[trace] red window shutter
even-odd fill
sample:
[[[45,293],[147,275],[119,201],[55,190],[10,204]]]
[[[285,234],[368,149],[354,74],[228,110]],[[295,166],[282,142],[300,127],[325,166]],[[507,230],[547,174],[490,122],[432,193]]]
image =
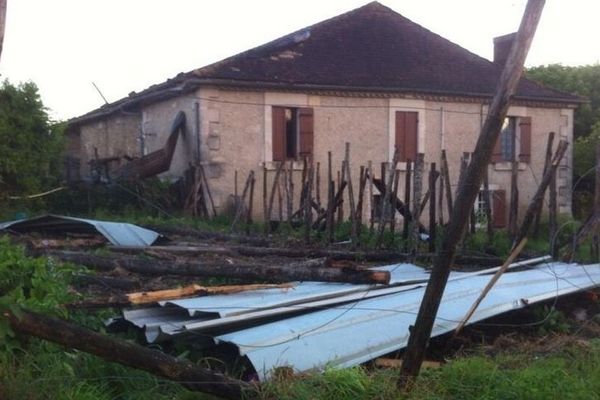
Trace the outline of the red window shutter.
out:
[[[496,190],[492,192],[492,221],[494,228],[503,228],[507,226],[506,215],[507,210],[506,191],[504,190]]]
[[[285,114],[285,107],[276,107],[275,105],[272,109],[272,141],[273,161],[281,161],[285,160],[286,151],[285,140],[286,125]]]
[[[300,144],[299,151],[299,155],[301,158],[313,155],[314,131],[314,123],[313,108],[302,108],[298,109],[299,143]]]
[[[531,157],[531,117],[522,117],[519,119],[520,135],[520,144],[519,161],[527,163],[530,163]]]
[[[418,131],[418,112],[411,112],[397,111],[396,114],[395,141],[395,147],[399,149],[400,154],[399,161],[404,162],[408,160],[415,160],[417,155]]]
[[[493,149],[492,155],[491,162],[494,163],[502,162],[503,160],[502,148],[501,143],[502,132],[501,132],[498,137]]]

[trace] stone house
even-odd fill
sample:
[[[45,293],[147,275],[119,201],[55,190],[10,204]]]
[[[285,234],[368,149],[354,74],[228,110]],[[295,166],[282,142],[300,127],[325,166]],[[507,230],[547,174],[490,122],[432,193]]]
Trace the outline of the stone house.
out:
[[[187,116],[187,134],[179,140],[170,170],[161,177],[178,178],[192,162],[204,164],[218,211],[225,209],[234,191],[234,173],[239,170],[240,186],[250,170],[256,171],[257,189],[262,187],[263,166],[268,170],[268,180],[272,180],[278,160],[293,160],[294,172],[300,175],[303,156],[311,156],[326,171],[328,152],[332,152],[334,168],[339,169],[346,141],[351,143],[351,167],[354,182],[358,181],[359,167],[372,160],[374,166],[391,160],[396,145],[401,153],[400,171],[405,171],[407,159],[415,159],[417,153],[424,153],[426,163],[439,162],[442,149],[447,151],[452,185],[457,181],[461,155],[473,149],[514,35],[495,38],[494,62],[478,56],[441,37],[377,2],[373,3],[311,26],[208,66],[185,73],[71,120],[68,131],[68,156],[79,161],[75,173],[89,179],[89,161],[94,157],[138,157],[164,146],[173,117],[182,110]],[[490,187],[493,191],[493,211],[495,224],[502,227],[507,221],[507,195],[510,191],[511,164],[509,160],[514,151],[519,161],[520,208],[526,208],[542,174],[548,133],[552,131],[572,143],[573,111],[583,99],[541,85],[523,78],[520,83],[489,169]],[[558,179],[560,213],[569,213],[571,206],[571,174],[572,156],[569,150],[560,169]],[[262,196],[254,196],[255,218],[263,218]],[[321,198],[326,198],[326,186],[321,184]]]

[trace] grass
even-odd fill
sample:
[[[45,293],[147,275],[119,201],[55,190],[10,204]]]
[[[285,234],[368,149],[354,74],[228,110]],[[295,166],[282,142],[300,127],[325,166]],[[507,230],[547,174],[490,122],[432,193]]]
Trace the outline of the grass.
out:
[[[118,365],[78,351],[67,351],[55,345],[36,340],[32,340],[18,352],[0,354],[0,398],[8,400],[26,399],[31,400],[53,399],[78,400],[150,399],[165,400],[179,399],[183,400],[202,399],[213,399],[214,397],[188,391],[177,384],[165,381],[147,373]]]
[[[600,399],[600,339],[590,342],[589,348],[568,347],[557,353],[548,355],[503,353],[495,356],[488,356],[482,353],[452,360],[440,368],[423,370],[412,392],[408,394],[402,394],[395,388],[398,370],[378,370],[372,371],[359,367],[341,370],[331,369],[319,374],[288,378],[276,379],[268,385],[261,394],[262,399],[282,399],[297,400],[320,399],[390,399],[422,400],[445,399],[467,400],[510,399]]]

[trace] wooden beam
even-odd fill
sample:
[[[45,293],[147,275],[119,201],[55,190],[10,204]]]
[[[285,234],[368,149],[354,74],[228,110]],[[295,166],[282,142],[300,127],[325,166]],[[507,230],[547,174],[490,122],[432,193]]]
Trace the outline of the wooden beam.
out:
[[[238,400],[249,396],[253,397],[253,386],[245,382],[240,381],[198,366],[186,359],[176,358],[157,350],[147,348],[131,342],[100,334],[67,321],[28,311],[23,311],[18,317],[11,313],[7,314],[10,325],[15,333],[39,338],[62,345],[68,348],[76,349],[125,366],[146,371],[150,373],[179,383],[191,390],[212,394],[222,398]]]
[[[535,33],[545,2],[544,0],[529,0],[518,32],[501,75],[486,118],[476,145],[472,160],[467,170],[463,187],[458,193],[448,226],[434,262],[433,269],[417,316],[415,325],[411,330],[398,384],[402,389],[410,389],[415,378],[418,374],[422,363],[426,346],[429,339],[456,252],[456,246],[466,228],[471,210],[479,192],[485,171],[491,159],[492,152],[500,133],[502,124],[506,116],[511,99],[515,92],[523,71],[524,62]]]

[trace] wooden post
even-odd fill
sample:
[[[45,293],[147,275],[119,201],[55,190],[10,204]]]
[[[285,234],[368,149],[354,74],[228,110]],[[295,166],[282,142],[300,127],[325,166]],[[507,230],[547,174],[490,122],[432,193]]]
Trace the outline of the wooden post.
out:
[[[494,146],[499,136],[502,124],[506,116],[510,102],[523,72],[524,62],[545,4],[545,0],[529,0],[518,32],[513,44],[488,111],[487,116],[476,144],[473,160],[468,168],[463,188],[458,193],[448,226],[435,259],[432,272],[414,326],[411,330],[401,370],[399,386],[404,389],[409,389],[419,372],[424,356],[424,351],[428,342],[455,255],[457,243],[465,229],[469,215],[478,194],[485,170],[490,161]]]
[[[383,236],[385,228],[386,222],[386,217],[390,206],[390,202],[392,187],[394,176],[394,171],[396,171],[399,154],[397,147],[394,152],[393,160],[389,167],[389,175],[383,196],[381,208],[381,217],[379,222],[377,242],[377,247],[381,247],[383,243]],[[381,175],[384,176],[385,172]],[[386,183],[383,180],[382,183]]]
[[[270,227],[268,212],[267,195],[267,171],[266,162],[263,165],[263,188],[262,199],[263,205],[264,233],[265,237],[269,233]]]
[[[492,244],[494,235],[493,227],[493,223],[491,209],[491,197],[489,187],[489,173],[488,168],[486,165],[483,183],[484,189],[483,195],[484,197],[484,206],[485,210],[487,235],[488,244]]]
[[[342,197],[341,203],[338,207],[337,221],[338,223],[339,224],[343,222],[344,215],[343,208],[343,199]],[[338,192],[343,189],[341,188],[346,185],[342,185],[345,183],[343,176],[340,172],[341,171],[337,171]]]
[[[345,169],[347,178],[347,183],[350,209],[351,229],[351,238],[352,248],[356,247],[358,240],[358,231],[356,211],[355,202],[352,183],[352,179],[350,165],[350,143],[346,141],[345,148],[345,159],[343,165],[345,165]]]
[[[270,227],[272,211],[276,190],[277,186],[279,182],[279,178],[284,164],[286,162],[282,161],[278,163],[277,168],[271,189],[271,193],[270,193],[268,206],[267,213],[267,217],[265,223],[269,226],[268,230],[270,231]]]
[[[513,240],[516,236],[518,227],[518,205],[519,201],[518,178],[518,160],[516,154],[516,126],[511,139],[512,144],[511,163],[511,189],[509,211],[509,232]]]
[[[446,195],[447,205],[447,210],[449,217],[452,213],[453,205],[452,195],[452,191],[448,164],[446,152],[447,151],[443,150],[441,152],[442,172],[444,179]]]
[[[410,208],[411,190],[412,163],[410,159],[406,161],[405,186],[404,199],[404,203],[407,208]],[[409,220],[405,215],[403,221],[403,233],[404,249],[408,254],[409,248],[409,244],[408,242],[410,225]]]
[[[230,227],[230,232],[233,232],[235,226],[242,215],[242,212],[244,208],[246,196],[253,178],[253,172],[252,170],[246,181],[243,191],[242,196],[239,203],[232,223]]]
[[[398,194],[399,179],[399,175],[398,171],[394,171],[394,181],[392,193],[392,197],[394,204],[391,208],[390,233],[391,231],[392,240],[392,244],[394,241],[395,230],[396,218],[396,209],[395,204]]]
[[[356,214],[358,222],[358,233],[359,235],[362,227],[363,218],[364,198],[364,193],[366,185],[366,181],[367,177],[365,167],[361,165],[360,168],[359,190],[358,197],[358,201],[356,209]]]
[[[254,192],[255,180],[254,173],[253,169],[250,173],[251,177],[250,188],[249,202],[248,207],[246,223],[246,234],[250,234],[250,225],[252,224],[253,220],[252,213],[253,215],[253,202]]]
[[[237,207],[238,200],[239,202],[238,195],[238,171],[237,168],[234,172],[234,202],[236,205]]]
[[[307,180],[305,197],[304,218],[305,225],[304,240],[307,245],[310,241],[310,233],[312,226],[312,194],[314,179],[314,167],[313,162],[311,157]]]
[[[368,168],[369,188],[370,213],[370,226],[369,230],[372,235],[374,231],[375,213],[375,207],[373,185],[374,173],[371,159],[369,160],[367,170]]]
[[[316,181],[315,186],[316,184],[315,191],[315,200],[318,208],[321,209],[321,199],[320,194],[321,190],[320,167],[320,162],[316,162]]]
[[[429,190],[430,194],[429,203],[429,251],[434,253],[436,246],[436,185],[436,181],[438,173],[436,169],[436,163],[431,163],[431,168],[429,176]]]
[[[550,132],[548,136],[543,173],[543,177],[546,173],[546,172],[550,165],[551,161],[553,145],[554,138],[555,136],[555,132]],[[543,201],[539,208],[536,212],[534,224],[534,234],[533,232],[534,237],[538,237],[539,233],[539,227],[542,213],[543,209]]]
[[[330,245],[333,241],[334,209],[335,205],[334,204],[334,184],[332,170],[332,155],[331,151],[328,151],[328,201],[326,221],[326,226],[328,242]]]
[[[201,164],[200,167],[200,171],[203,183],[204,191],[205,191],[210,203],[213,216],[213,218],[216,217],[217,213],[216,214],[216,209],[210,188],[208,184],[208,182],[204,168]]]
[[[439,220],[438,224],[441,226],[445,225],[444,224],[444,212],[443,212],[445,179],[444,180],[444,175],[442,170],[440,170],[439,177],[439,191],[437,196],[438,202],[438,208],[439,212],[438,216]]]
[[[534,221],[536,211],[540,206],[543,201],[545,191],[551,181],[556,179],[557,170],[562,159],[568,147],[568,142],[561,140],[558,145],[556,152],[553,157],[549,167],[544,175],[540,184],[531,201],[523,219],[520,229],[517,230],[513,245],[515,245],[522,239],[526,237]]]
[[[411,247],[409,252],[415,257],[418,252],[420,239],[420,232],[419,228],[421,199],[423,183],[424,163],[424,153],[419,153],[415,161],[414,168],[413,191],[413,223],[411,229],[411,234],[410,243]]]
[[[290,224],[291,225],[294,206],[294,182],[293,177],[294,173],[293,160],[289,160],[289,173],[288,177],[289,181],[289,187],[288,210],[288,224]]]
[[[549,187],[549,206],[548,204],[549,212],[548,218],[549,230],[549,234],[550,254],[556,259],[558,248],[557,237],[558,227],[557,216],[558,212],[557,193],[556,181],[556,177],[557,176],[553,175],[550,182]]]

